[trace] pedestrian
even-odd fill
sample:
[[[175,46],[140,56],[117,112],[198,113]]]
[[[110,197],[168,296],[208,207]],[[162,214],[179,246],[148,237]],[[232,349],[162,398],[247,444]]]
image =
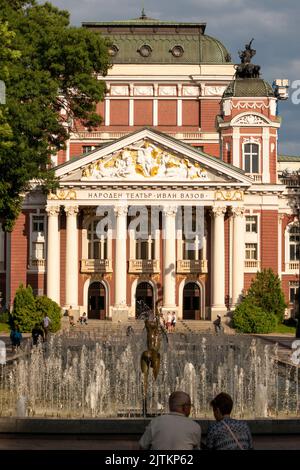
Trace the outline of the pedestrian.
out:
[[[87,314],[86,312],[82,312],[84,313],[80,316],[79,320],[80,324],[84,325],[83,324],[87,325],[88,324],[87,319]]]
[[[170,332],[172,327],[172,315],[170,311],[167,314],[167,320],[166,327],[168,332]]]
[[[39,323],[38,324],[37,322],[32,330],[32,343],[34,346],[38,345],[39,341],[41,342],[44,341],[44,332]]]
[[[212,408],[216,422],[209,425],[207,435],[206,444],[206,448],[212,450],[249,450],[253,449],[252,437],[248,426],[246,422],[241,420],[237,420],[230,417],[233,406],[233,400],[229,394],[222,392],[213,399],[210,404]]]
[[[13,325],[10,335],[11,342],[12,346],[12,352],[16,352],[18,347],[20,347],[20,346],[22,339],[22,335],[21,333],[18,325]]]
[[[189,417],[192,406],[190,396],[186,393],[182,391],[174,391],[169,398],[169,413],[154,418],[147,427],[139,442],[140,449],[165,450],[185,450],[200,449],[201,433],[201,429],[199,425]]]
[[[174,310],[172,313],[172,315],[171,326],[173,331],[175,331],[176,323],[176,314]]]
[[[50,318],[48,316],[46,312],[44,315],[43,323],[44,335],[44,340],[47,341],[48,337],[48,333],[51,322]]]
[[[217,319],[213,322],[215,330],[215,332],[217,335],[223,333],[223,328],[221,320],[221,316],[219,315],[217,315]]]
[[[68,310],[68,314],[69,322],[70,326],[75,326],[74,315],[74,309],[73,311],[72,306],[70,306]]]

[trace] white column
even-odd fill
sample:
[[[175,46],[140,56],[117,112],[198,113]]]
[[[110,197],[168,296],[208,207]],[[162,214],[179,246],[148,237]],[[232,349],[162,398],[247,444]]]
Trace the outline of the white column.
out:
[[[199,260],[199,237],[200,236],[196,235],[194,244],[195,246],[195,258],[193,259],[198,260]]]
[[[175,297],[176,281],[176,218],[177,206],[167,206],[163,208],[164,222],[164,260],[163,283],[163,307],[170,308],[174,308],[176,305]]]
[[[219,207],[213,207],[212,212],[214,216],[213,231],[213,244],[212,287],[212,321],[219,312],[219,314],[224,313],[226,310],[224,302],[225,298],[225,250],[224,227],[224,215],[226,211],[226,207]]]
[[[105,126],[110,126],[110,100],[109,98],[105,98],[105,102],[104,100],[105,106],[105,113],[104,111],[105,117]]]
[[[270,163],[269,140],[269,128],[265,127],[263,128],[262,145],[262,153],[259,157],[261,158],[262,164],[262,182],[265,183],[269,183],[270,181],[270,166],[269,168]]]
[[[158,101],[159,100],[155,99],[153,101],[153,126],[158,126]]]
[[[129,126],[134,126],[134,99],[129,99]]]
[[[126,245],[127,221],[127,214],[128,210],[127,206],[119,205],[121,206],[115,206],[114,210],[116,217],[116,241],[115,264],[115,306],[117,307],[126,306],[127,268]]]
[[[201,259],[204,261],[205,260],[207,260],[207,232],[205,228],[204,234],[202,240],[202,255]]]
[[[152,258],[152,238],[150,234],[148,237],[148,260],[151,260]]]
[[[155,260],[160,260],[160,231],[161,230],[157,229],[155,231],[155,257],[154,255]]]
[[[232,162],[228,162],[239,168],[241,167],[240,162],[240,133],[239,128],[233,128],[233,139],[232,158]]]
[[[282,223],[284,216],[284,214],[278,214],[278,275],[281,280],[282,277]]]
[[[66,276],[65,280],[66,292],[66,305],[71,306],[76,309],[78,306],[78,272],[79,268],[78,263],[78,239],[77,220],[78,206],[65,206],[66,218]]]
[[[177,230],[177,258],[178,260],[182,260],[184,259],[183,254],[183,245],[182,234],[182,230],[180,229],[181,230]]]
[[[182,101],[181,99],[177,99],[177,126],[182,126]]]
[[[100,259],[105,259],[105,240],[104,235],[101,235],[100,242]]]
[[[244,207],[232,207],[233,223],[233,231],[232,270],[232,306],[237,305],[241,297],[242,292],[244,285],[244,275],[245,241],[245,232],[244,211]]]
[[[47,206],[46,211],[48,216],[47,231],[47,296],[56,302],[60,305],[60,257],[59,234],[59,216],[60,206]]]

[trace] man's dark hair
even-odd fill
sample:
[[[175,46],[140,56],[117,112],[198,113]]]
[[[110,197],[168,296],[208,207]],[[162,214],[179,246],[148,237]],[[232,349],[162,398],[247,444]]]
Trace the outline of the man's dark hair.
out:
[[[219,409],[223,416],[224,415],[228,415],[231,413],[233,406],[233,401],[230,395],[226,393],[222,392],[216,396],[210,403],[213,409]]]

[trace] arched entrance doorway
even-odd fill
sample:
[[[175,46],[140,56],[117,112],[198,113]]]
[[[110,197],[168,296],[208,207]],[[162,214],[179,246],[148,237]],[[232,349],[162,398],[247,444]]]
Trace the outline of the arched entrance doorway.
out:
[[[88,291],[88,319],[97,319],[104,320],[106,316],[106,294],[104,285],[100,282],[94,282],[90,284]]]
[[[139,316],[144,310],[148,310],[148,309],[153,311],[154,307],[153,289],[150,283],[146,282],[143,282],[139,283],[136,289],[136,317],[140,317]]]
[[[201,317],[201,303],[200,288],[195,282],[190,282],[185,285],[183,292],[183,319],[190,320],[199,320]]]

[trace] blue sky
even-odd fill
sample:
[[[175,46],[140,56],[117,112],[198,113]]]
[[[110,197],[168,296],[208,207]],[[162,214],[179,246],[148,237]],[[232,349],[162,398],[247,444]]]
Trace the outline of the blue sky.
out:
[[[207,22],[206,33],[215,37],[222,41],[231,54],[233,61],[239,62],[237,51],[243,48],[245,43],[254,38],[253,46],[257,51],[254,62],[261,65],[262,76],[270,82],[277,78],[287,78],[291,81],[300,80],[300,56],[299,52],[300,36],[299,20],[300,16],[300,0],[207,0],[88,0],[49,0],[55,5],[70,12],[72,25],[78,25],[86,21],[103,21],[129,19],[138,17],[144,4],[147,16],[163,20],[202,22]],[[294,155],[300,155],[300,104],[296,105],[290,100],[279,102],[279,111],[282,117],[282,126],[279,137],[279,153]],[[290,89],[290,97],[294,90]]]

